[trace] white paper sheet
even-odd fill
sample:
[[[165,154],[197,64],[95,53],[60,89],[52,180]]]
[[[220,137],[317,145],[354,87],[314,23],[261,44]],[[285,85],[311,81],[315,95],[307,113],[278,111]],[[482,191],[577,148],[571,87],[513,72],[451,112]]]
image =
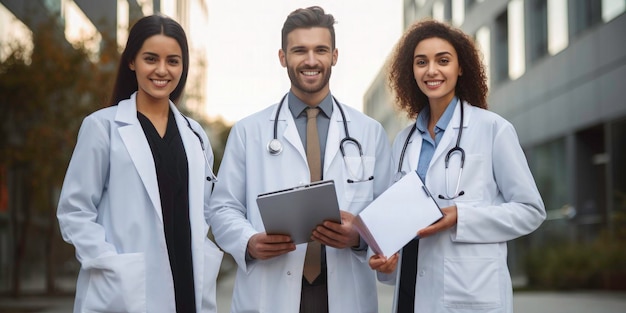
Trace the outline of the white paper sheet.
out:
[[[367,242],[374,252],[388,257],[397,252],[412,239],[416,237],[417,231],[426,227],[440,219],[443,215],[437,204],[428,191],[415,171],[411,171],[388,189],[357,215],[353,223],[363,239]]]

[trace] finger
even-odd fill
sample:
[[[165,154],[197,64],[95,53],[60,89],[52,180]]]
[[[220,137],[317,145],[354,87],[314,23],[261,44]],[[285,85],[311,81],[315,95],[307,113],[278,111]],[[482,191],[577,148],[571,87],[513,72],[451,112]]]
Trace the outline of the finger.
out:
[[[340,233],[343,232],[343,228],[344,228],[346,224],[345,223],[343,224],[337,223],[330,221],[324,221],[323,224],[318,226],[317,228],[322,228],[322,227],[332,231]]]
[[[261,240],[265,243],[271,244],[280,243],[287,243],[292,242],[291,238],[287,235],[282,235],[274,234],[272,235],[267,235]]]

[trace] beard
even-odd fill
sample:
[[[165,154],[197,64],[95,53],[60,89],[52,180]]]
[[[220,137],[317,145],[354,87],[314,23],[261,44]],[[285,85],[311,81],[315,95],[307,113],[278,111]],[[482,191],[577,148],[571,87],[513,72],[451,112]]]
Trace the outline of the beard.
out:
[[[297,69],[290,66],[287,62],[288,75],[291,82],[292,87],[304,93],[314,94],[324,89],[329,83],[330,77],[332,72],[331,67],[321,71],[322,75],[322,79],[316,84],[307,84],[302,78],[303,74],[300,74],[300,71],[312,70],[316,70],[316,68],[305,68]]]

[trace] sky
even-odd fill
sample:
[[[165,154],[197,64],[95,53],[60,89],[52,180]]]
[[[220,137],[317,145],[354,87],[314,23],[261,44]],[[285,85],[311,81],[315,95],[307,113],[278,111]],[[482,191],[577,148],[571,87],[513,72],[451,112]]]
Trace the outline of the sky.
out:
[[[281,28],[288,14],[295,9],[318,5],[335,17],[336,44],[339,54],[337,63],[334,67],[330,81],[330,90],[339,101],[362,111],[363,96],[382,67],[402,33],[402,0],[320,0],[316,1],[298,0],[209,0],[208,54],[209,56],[207,113],[209,117],[221,117],[226,121],[231,123],[277,102],[289,90],[290,84],[286,69],[281,66],[278,57],[281,41]]]

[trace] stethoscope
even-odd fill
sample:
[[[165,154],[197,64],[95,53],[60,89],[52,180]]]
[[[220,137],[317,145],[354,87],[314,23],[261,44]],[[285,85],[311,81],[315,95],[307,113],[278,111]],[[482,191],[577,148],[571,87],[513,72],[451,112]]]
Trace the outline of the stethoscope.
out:
[[[445,163],[446,195],[439,194],[437,198],[447,200],[452,200],[465,194],[463,190],[459,191],[460,183],[464,166],[465,152],[460,146],[460,142],[462,135],[464,116],[464,110],[463,103],[459,100],[460,108],[460,118],[459,131],[457,136],[456,145],[448,151],[445,157]],[[451,197],[448,193],[448,174],[449,160],[454,153],[460,153],[461,159],[460,169],[454,194]],[[403,163],[408,145],[412,136],[416,130],[417,127],[415,123],[414,123],[404,143],[399,160],[398,168],[393,181],[399,181],[406,173],[402,168]]]
[[[181,112],[181,114],[185,119],[190,130],[195,134],[199,141],[202,149],[205,162],[207,168],[208,168],[209,172],[209,176],[206,177],[207,181],[214,183],[216,183],[219,181],[213,172],[209,162],[203,142],[203,140],[200,135],[199,133],[198,133],[192,128],[188,118],[184,115]]]
[[[340,151],[345,161],[346,155],[344,146],[347,144],[354,144],[358,149],[361,160],[361,165],[364,166],[364,158],[361,144],[358,140],[350,136],[349,133],[346,117],[344,111],[339,103],[333,95],[332,100],[336,103],[342,117],[342,120],[345,133],[345,137],[340,142]],[[268,142],[267,149],[270,154],[276,156],[282,152],[283,146],[278,137],[278,132],[277,128],[281,109],[288,94],[285,94],[279,103],[275,116],[273,127],[273,139]],[[347,183],[356,183],[374,180],[374,175],[367,178],[355,179],[357,177],[346,163],[346,166],[351,175],[354,179],[348,179]]]

